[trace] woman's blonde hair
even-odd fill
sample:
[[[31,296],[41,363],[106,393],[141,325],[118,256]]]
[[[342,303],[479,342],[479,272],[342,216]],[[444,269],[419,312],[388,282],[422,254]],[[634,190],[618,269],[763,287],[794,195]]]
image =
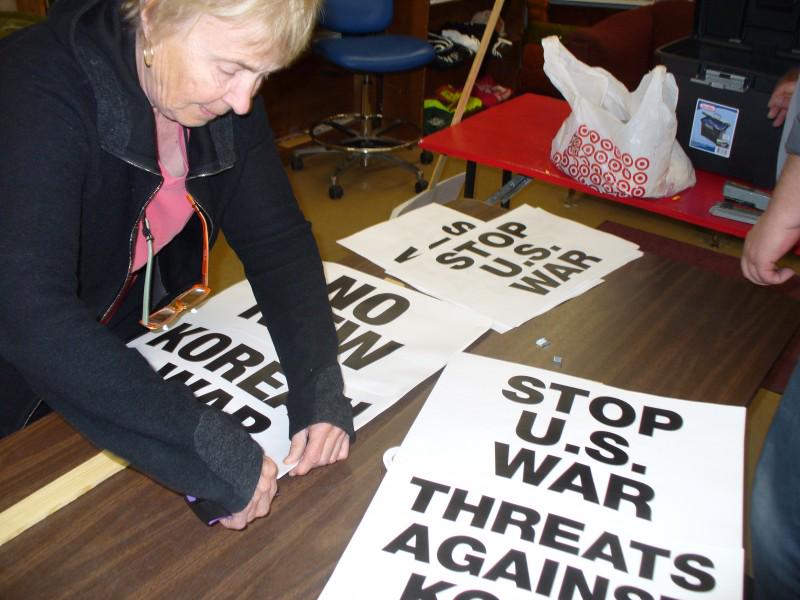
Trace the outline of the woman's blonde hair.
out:
[[[322,0],[122,0],[122,10],[124,17],[138,29],[141,23],[141,15],[146,5],[147,19],[153,41],[179,28],[190,24],[203,15],[234,21],[261,28],[261,39],[282,57],[285,65],[293,61],[306,47],[311,37]]]

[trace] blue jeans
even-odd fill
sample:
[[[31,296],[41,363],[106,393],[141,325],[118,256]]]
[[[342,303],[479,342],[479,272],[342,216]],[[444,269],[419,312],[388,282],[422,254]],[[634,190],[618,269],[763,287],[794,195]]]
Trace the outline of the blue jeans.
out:
[[[800,364],[795,369],[786,388],[766,439],[757,468],[751,507],[751,533],[755,596],[755,600],[779,600],[800,599]]]

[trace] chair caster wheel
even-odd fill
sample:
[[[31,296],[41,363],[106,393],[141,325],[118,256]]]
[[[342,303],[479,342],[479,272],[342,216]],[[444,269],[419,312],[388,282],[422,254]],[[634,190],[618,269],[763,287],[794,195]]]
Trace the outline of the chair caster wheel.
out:
[[[433,155],[430,151],[424,150],[423,150],[420,155],[420,162],[425,165],[430,164],[433,162]]]
[[[302,157],[296,156],[292,156],[290,162],[291,167],[293,171],[297,171],[302,170],[304,166]]]
[[[341,186],[336,184],[330,186],[328,192],[330,198],[334,200],[339,199],[343,197],[343,190]]]
[[[428,182],[424,179],[420,179],[415,183],[415,187],[414,188],[417,193],[419,193],[425,190],[428,186]]]

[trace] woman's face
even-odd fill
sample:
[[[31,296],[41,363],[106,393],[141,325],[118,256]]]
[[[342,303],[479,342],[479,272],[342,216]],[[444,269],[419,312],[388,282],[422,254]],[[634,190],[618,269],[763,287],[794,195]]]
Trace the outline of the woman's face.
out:
[[[193,25],[182,28],[161,38],[153,45],[154,55],[150,68],[144,65],[140,46],[137,52],[137,65],[140,83],[151,104],[164,116],[187,127],[201,126],[232,109],[237,115],[249,112],[252,100],[266,76],[282,66],[280,59],[259,37],[254,28],[209,16],[203,15]],[[148,31],[146,18],[143,18],[143,31],[149,40],[153,35]]]

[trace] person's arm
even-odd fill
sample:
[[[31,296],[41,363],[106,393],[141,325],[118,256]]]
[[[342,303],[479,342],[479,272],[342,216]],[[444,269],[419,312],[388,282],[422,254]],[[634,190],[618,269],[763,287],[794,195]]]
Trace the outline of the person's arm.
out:
[[[289,386],[287,406],[292,444],[286,464],[298,462],[290,474],[304,474],[313,467],[325,465],[346,458],[353,433],[352,410],[349,400],[344,396],[341,370],[337,361],[338,341],[333,322],[321,260],[309,224],[299,210],[272,138],[262,103],[256,100],[252,113],[238,122],[239,136],[249,136],[249,151],[243,159],[241,179],[236,194],[226,209],[222,225],[226,238],[243,263],[246,275],[264,316]]]
[[[793,248],[800,239],[800,155],[789,154],[767,209],[746,237],[741,263],[743,274],[751,281],[760,285],[780,284],[791,278],[794,273],[789,267],[777,267],[777,261]]]

